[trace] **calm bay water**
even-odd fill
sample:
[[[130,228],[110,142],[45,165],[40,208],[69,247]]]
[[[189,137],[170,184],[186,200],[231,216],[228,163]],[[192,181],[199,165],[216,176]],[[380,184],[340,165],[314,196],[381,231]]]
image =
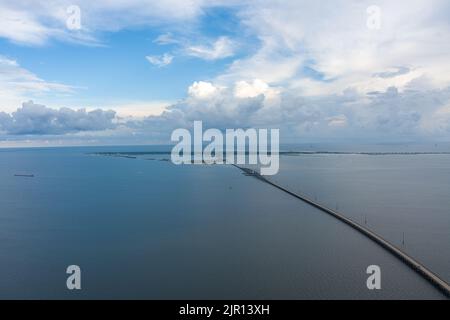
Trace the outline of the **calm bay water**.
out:
[[[136,159],[88,155],[100,151],[138,151],[155,150],[150,147],[104,148],[6,149],[0,151],[0,298],[151,298],[188,299],[205,298],[232,299],[249,298],[296,299],[357,298],[372,299],[407,298],[444,298],[440,293],[397,259],[357,232],[317,210],[229,166],[176,166],[167,161],[147,160],[150,156],[141,156]],[[340,205],[356,217],[364,207],[370,225],[398,240],[400,224],[406,235],[406,249],[416,248],[416,242],[424,245],[413,253],[423,253],[423,260],[445,275],[445,255],[436,251],[446,249],[448,262],[448,229],[448,212],[441,206],[428,207],[428,215],[440,223],[426,225],[422,207],[432,197],[443,198],[447,171],[443,168],[446,159],[431,157],[419,162],[437,176],[432,179],[424,179],[417,171],[417,164],[402,165],[402,173],[395,173],[389,158],[374,158],[368,162],[361,156],[352,157],[352,161],[309,156],[282,157],[281,171],[274,179],[312,193],[330,203],[339,198]],[[74,292],[66,289],[66,266],[78,264],[82,270],[82,290]],[[382,272],[382,290],[371,291],[366,288],[366,267],[371,264],[380,265]],[[356,175],[341,168],[346,166],[350,169],[375,166],[378,172],[387,169],[386,174]],[[400,209],[380,214],[380,206],[392,207],[395,203],[376,200],[390,195],[401,198]],[[398,175],[418,178],[429,186],[416,186],[414,182],[394,179]],[[15,177],[15,173],[34,174],[35,178]],[[409,202],[410,193],[424,198]],[[401,188],[392,186],[397,181],[405,181]],[[391,178],[384,184],[379,180]]]
[[[365,155],[355,154],[347,155],[325,154],[306,155],[281,157],[280,173],[272,179],[292,190],[302,193],[358,222],[376,232],[424,264],[448,282],[450,282],[450,154],[384,155]]]

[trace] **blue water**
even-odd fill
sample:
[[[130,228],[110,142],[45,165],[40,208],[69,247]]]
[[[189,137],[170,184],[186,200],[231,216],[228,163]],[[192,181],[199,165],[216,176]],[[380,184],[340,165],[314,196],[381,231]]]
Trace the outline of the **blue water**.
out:
[[[272,179],[292,190],[306,195],[322,204],[339,212],[376,232],[424,264],[448,282],[450,281],[450,154],[386,155],[351,155],[317,154],[315,155],[281,156],[280,173]]]
[[[266,298],[277,299],[370,299],[415,298],[438,299],[444,298],[438,291],[394,257],[360,234],[325,214],[256,179],[242,175],[240,171],[230,166],[176,166],[167,161],[147,160],[150,156],[140,156],[136,159],[91,155],[100,151],[154,151],[154,147],[100,148],[5,149],[0,151],[0,298],[59,298],[220,299]],[[319,165],[316,170],[308,170],[309,179],[301,178],[301,187],[317,193],[325,200],[334,190],[327,188]],[[298,179],[286,180],[285,172],[300,172],[317,162],[311,158],[290,157],[276,178],[299,187]],[[82,272],[82,288],[79,292],[66,290],[66,267],[72,264],[80,265]],[[382,272],[382,290],[367,290],[365,269],[372,264],[380,265]],[[357,187],[368,190],[358,206],[372,208],[373,199],[388,193],[382,190],[372,193],[375,181],[358,180]],[[335,181],[341,188],[339,195],[351,200],[354,181]],[[422,240],[445,247],[435,235],[449,230],[445,226],[435,229],[432,236],[424,232]],[[414,242],[411,224],[406,230],[408,249]],[[14,177],[15,173],[34,174],[34,178]],[[436,193],[432,181],[428,181],[431,186],[425,197]],[[395,220],[378,220],[378,224],[397,224]],[[416,209],[410,218],[418,218],[420,210]],[[314,183],[314,172],[321,183]],[[370,215],[369,224],[376,224]],[[374,174],[370,178],[384,177]]]

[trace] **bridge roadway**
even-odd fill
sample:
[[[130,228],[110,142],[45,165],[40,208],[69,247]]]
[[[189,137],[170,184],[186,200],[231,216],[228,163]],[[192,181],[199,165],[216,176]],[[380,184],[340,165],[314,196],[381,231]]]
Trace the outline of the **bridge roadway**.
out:
[[[379,235],[365,227],[338,212],[316,202],[302,195],[293,192],[267,179],[254,170],[233,164],[237,168],[243,171],[246,175],[253,176],[258,179],[271,185],[278,189],[287,193],[296,198],[301,200],[322,211],[332,216],[356,230],[369,238],[401,260],[448,297],[450,297],[450,285],[422,264],[404,252],[399,248],[395,246]]]

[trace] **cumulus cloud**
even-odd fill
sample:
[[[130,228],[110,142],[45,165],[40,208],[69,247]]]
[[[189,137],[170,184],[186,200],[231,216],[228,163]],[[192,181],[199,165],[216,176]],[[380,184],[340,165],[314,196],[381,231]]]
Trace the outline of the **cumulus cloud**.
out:
[[[269,87],[269,85],[263,81],[259,79],[255,79],[251,82],[243,81],[239,81],[235,83],[234,90],[234,96],[242,98],[251,97],[255,97],[262,94],[266,96],[267,98],[274,97],[279,93],[275,88]]]
[[[385,139],[449,136],[450,74],[450,27],[448,20],[450,5],[447,0],[412,0],[407,3],[396,1],[380,0],[376,3],[382,10],[382,26],[377,31],[367,28],[367,8],[374,3],[367,0],[278,1],[242,2],[235,9],[241,33],[206,41],[211,35],[201,35],[196,21],[212,6],[235,5],[229,1],[189,1],[171,0],[162,2],[148,1],[102,1],[75,1],[83,8],[84,24],[90,31],[115,31],[128,27],[165,23],[169,31],[159,36],[154,42],[162,45],[175,44],[185,54],[211,61],[236,56],[236,43],[251,42],[251,50],[233,60],[225,70],[205,81],[195,81],[188,89],[187,97],[169,107],[160,115],[148,117],[144,120],[131,120],[124,124],[134,136],[152,136],[167,141],[171,128],[187,127],[195,120],[204,120],[209,126],[224,127],[281,127],[281,137],[314,139],[319,137],[344,138],[365,137]],[[57,35],[53,29],[64,22],[65,12],[53,2],[11,2],[7,5],[0,1],[0,13],[5,6],[20,22],[28,18],[32,23],[26,27],[0,31],[0,37],[37,45]],[[0,67],[7,71],[5,76],[0,69],[0,93],[7,92],[14,86],[15,90],[63,90],[67,87],[34,78],[12,61],[0,62]],[[172,56],[148,56],[147,60],[159,67],[172,63]],[[4,128],[10,127],[13,116],[0,113],[0,120]],[[180,29],[188,29],[185,38],[179,36]],[[24,3],[33,7],[26,11]]]
[[[146,59],[152,64],[158,67],[164,67],[170,64],[172,61],[174,57],[171,55],[167,53],[166,53],[161,56],[146,56]]]
[[[372,141],[399,141],[420,138],[433,138],[445,136],[450,132],[450,88],[427,91],[407,91],[401,92],[395,87],[368,96],[355,90],[347,90],[343,93],[312,97],[305,96],[288,91],[281,91],[257,79],[246,84],[236,83],[228,87],[217,87],[211,83],[195,83],[190,87],[188,98],[174,104],[159,116],[154,116],[138,121],[130,121],[126,125],[134,130],[139,135],[157,137],[167,143],[172,129],[181,127],[189,128],[195,120],[202,120],[205,126],[223,129],[230,128],[280,128],[280,137],[283,142],[314,141],[322,139],[330,139],[338,141],[348,141],[368,139]],[[236,94],[236,87],[251,87],[255,82],[260,91],[251,91],[251,94]]]
[[[412,90],[401,92],[395,86],[368,96],[350,89],[340,94],[325,95],[318,97],[310,97],[273,87],[259,80],[254,80],[246,84],[236,83],[230,86],[217,86],[209,82],[196,82],[191,85],[187,97],[165,108],[161,114],[146,117],[118,119],[114,112],[97,110],[90,112],[65,108],[57,110],[29,102],[12,114],[0,113],[0,131],[11,136],[24,135],[33,135],[37,137],[43,135],[80,134],[84,132],[96,131],[105,132],[104,140],[108,137],[124,143],[169,143],[172,130],[179,128],[190,128],[195,120],[203,120],[204,126],[222,129],[231,128],[280,128],[281,143],[331,140],[338,141],[410,141],[415,139],[448,137],[450,130],[450,87],[438,90],[416,91]],[[256,83],[260,94],[236,94],[236,87],[251,86]]]
[[[199,81],[195,81],[188,89],[188,92],[189,96],[195,98],[202,99],[214,96],[220,90],[210,82]]]
[[[115,115],[115,111],[104,111],[99,109],[91,111],[87,111],[84,109],[75,110],[67,108],[56,109],[52,109],[42,105],[33,103],[33,101],[24,102],[21,108],[11,114],[0,112],[0,131],[10,135],[58,135],[88,131],[98,131],[116,128],[114,121]]]

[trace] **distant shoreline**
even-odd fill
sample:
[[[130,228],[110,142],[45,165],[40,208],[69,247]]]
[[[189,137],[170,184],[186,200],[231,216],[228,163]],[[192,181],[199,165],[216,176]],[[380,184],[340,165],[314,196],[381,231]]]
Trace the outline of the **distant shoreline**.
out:
[[[280,151],[278,155],[319,155],[323,154],[342,155],[371,155],[369,156],[378,155],[450,155],[450,152],[350,152],[328,151]],[[137,151],[133,151],[129,152],[99,152],[87,153],[92,155],[115,156],[130,157],[142,155],[170,155],[172,151],[145,151],[141,152]],[[245,155],[251,154],[249,152],[245,152]],[[236,155],[239,152],[235,152]]]

